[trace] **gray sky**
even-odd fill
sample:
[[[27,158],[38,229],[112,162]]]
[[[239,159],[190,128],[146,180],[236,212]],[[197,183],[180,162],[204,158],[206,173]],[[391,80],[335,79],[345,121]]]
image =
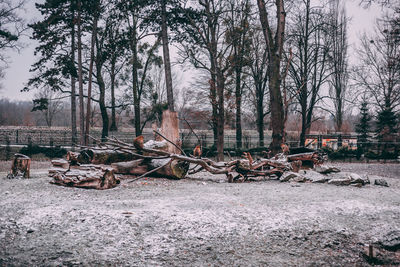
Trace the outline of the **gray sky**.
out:
[[[34,63],[35,59],[33,54],[35,45],[33,41],[26,37],[23,41],[28,45],[19,53],[13,52],[9,54],[11,61],[9,67],[6,71],[6,75],[3,81],[1,81],[3,88],[0,92],[0,98],[7,98],[11,100],[31,100],[36,92],[20,92],[30,77],[29,68]],[[351,19],[349,26],[349,43],[351,47],[349,52],[350,58],[350,62],[356,62],[356,58],[353,52],[353,48],[358,44],[359,37],[363,31],[369,32],[373,31],[375,19],[381,15],[383,11],[380,7],[373,5],[368,9],[364,9],[358,6],[359,0],[346,0],[347,14]],[[25,16],[31,21],[39,18],[40,14],[34,7],[34,2],[43,2],[36,0],[28,0]]]

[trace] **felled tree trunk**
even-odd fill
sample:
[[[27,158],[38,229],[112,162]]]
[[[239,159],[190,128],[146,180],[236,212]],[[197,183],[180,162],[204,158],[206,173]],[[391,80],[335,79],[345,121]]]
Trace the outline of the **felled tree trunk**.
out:
[[[324,161],[323,160],[320,155],[316,152],[310,152],[306,153],[303,153],[291,155],[288,155],[287,158],[288,162],[300,161],[302,162],[302,166],[307,167],[313,168],[315,164],[316,165],[320,164]]]
[[[134,171],[135,169],[139,167],[139,166],[143,161],[143,159],[137,159],[139,160],[135,160],[126,162],[112,163],[111,166],[116,174],[136,174]],[[143,166],[139,168],[146,169],[145,166]],[[144,172],[142,173],[145,173],[145,169]]]
[[[112,168],[104,168],[99,166],[91,165],[83,165],[79,166],[75,166],[68,170],[58,168],[54,168],[49,170],[49,176],[54,179],[49,183],[70,187],[75,187],[89,189],[96,189],[101,190],[113,188],[118,185],[121,181],[117,178],[115,176]]]
[[[127,174],[139,176],[144,175],[149,172],[148,176],[159,177],[163,177],[177,179],[183,179],[186,175],[188,171],[189,167],[189,163],[187,162],[176,160],[172,160],[167,158],[165,159],[136,160],[135,161],[115,163],[111,165],[115,173],[122,174]]]
[[[12,178],[17,178],[15,177],[21,176],[25,178],[29,178],[30,176],[30,167],[31,159],[27,156],[22,154],[16,153],[13,161],[11,169],[11,174]]]
[[[134,159],[134,156],[128,153],[123,152],[110,149],[90,148],[92,149],[85,149],[81,151],[78,157],[78,162],[80,163],[87,164],[91,163],[92,164],[110,164],[115,162],[128,161]]]

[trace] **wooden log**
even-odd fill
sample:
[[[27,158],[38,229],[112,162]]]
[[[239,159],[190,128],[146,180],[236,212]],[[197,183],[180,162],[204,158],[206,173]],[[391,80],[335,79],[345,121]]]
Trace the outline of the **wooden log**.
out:
[[[137,160],[130,161],[124,162],[112,163],[111,165],[112,169],[113,167],[114,173],[121,174],[138,174],[134,170],[139,167],[139,166],[143,161],[143,159],[139,159]],[[144,171],[145,174],[146,170],[141,170]]]
[[[29,178],[30,176],[30,167],[31,159],[27,156],[22,154],[16,153],[12,164],[11,171],[11,177],[14,178],[21,176],[25,178]]]
[[[299,153],[301,154],[288,155],[287,158],[288,162],[300,161],[302,162],[302,166],[305,167],[313,168],[315,164],[321,164],[323,161],[321,157],[319,156],[317,152],[309,152],[307,153]]]
[[[49,170],[49,176],[53,177],[53,179],[50,183],[63,186],[71,187],[75,187],[89,189],[94,189],[101,190],[113,188],[119,184],[120,180],[117,178],[115,176],[112,168],[95,168],[86,166],[83,168],[76,167],[70,170],[55,170],[53,169]]]
[[[313,159],[315,152],[307,152],[309,153],[304,153],[289,155],[287,157],[288,161],[292,161],[301,160],[301,161],[308,160],[313,160]]]
[[[168,158],[166,159],[159,159],[145,160],[142,164],[135,168],[131,168],[127,174],[138,175],[136,176],[141,176],[147,173],[150,173],[145,176],[158,177],[162,177],[176,179],[184,179],[189,169],[189,163],[185,161],[176,160],[172,160]],[[153,172],[151,172],[156,169],[159,169]]]
[[[56,160],[52,160],[51,162],[54,167],[58,167],[66,169],[70,168],[69,167],[69,162],[66,160],[62,159],[58,159]]]
[[[79,163],[88,164],[90,163],[95,164],[110,164],[116,162],[129,161],[135,159],[135,156],[130,153],[115,150],[109,149],[91,148],[89,149],[85,149],[81,151],[78,157],[78,161]]]

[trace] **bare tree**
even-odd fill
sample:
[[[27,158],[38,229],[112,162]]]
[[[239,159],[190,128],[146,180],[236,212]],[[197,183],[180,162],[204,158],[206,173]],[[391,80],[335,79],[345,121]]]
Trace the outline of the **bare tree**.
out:
[[[262,30],[256,23],[251,26],[251,42],[249,52],[250,65],[249,66],[249,76],[251,76],[252,82],[249,88],[251,96],[253,100],[254,105],[256,114],[256,124],[259,137],[259,146],[262,147],[264,146],[264,120],[266,116],[270,113],[270,109],[265,105],[266,99],[268,99],[268,61],[267,50],[263,41]]]
[[[297,110],[301,117],[300,147],[305,145],[305,135],[309,132],[311,125],[314,120],[314,112],[317,104],[321,99],[320,90],[329,77],[329,70],[327,62],[329,46],[326,40],[329,40],[328,35],[325,29],[328,24],[325,19],[326,15],[320,8],[313,7],[310,0],[303,0],[303,5],[295,13],[288,36],[290,49],[293,49],[293,57],[289,64],[289,75],[293,86],[287,86],[291,96],[285,100],[287,106],[292,98],[299,108]]]
[[[282,58],[286,20],[286,14],[283,0],[275,0],[276,24],[276,29],[273,28],[268,15],[265,2],[264,0],[257,0],[259,10],[260,20],[262,26],[268,57],[269,79],[269,86],[271,115],[272,137],[272,142],[270,146],[273,153],[279,152],[281,148],[280,147],[285,138],[284,127],[284,113],[281,89],[281,75],[280,70]]]
[[[150,32],[150,28],[147,13],[153,14],[151,8],[146,1],[119,1],[119,10],[121,10],[122,17],[126,26],[126,40],[129,51],[130,63],[130,72],[129,76],[131,80],[131,87],[134,110],[134,124],[136,137],[142,134],[141,112],[142,96],[144,85],[147,79],[147,72],[155,62],[159,63],[159,58],[156,53],[162,38],[157,38],[152,45],[144,41],[145,38],[150,35],[155,35],[155,33]],[[154,18],[150,21],[153,22]]]
[[[34,106],[32,111],[38,111],[42,114],[47,126],[51,127],[53,124],[55,116],[63,110],[64,104],[61,99],[62,99],[61,94],[52,90],[48,87],[43,87],[40,91],[35,94]]]
[[[25,4],[26,0],[0,0],[0,62],[3,64],[0,67],[0,79],[4,75],[2,72],[7,66],[9,62],[9,59],[7,55],[7,51],[13,50],[14,51],[19,51],[24,45],[20,42],[20,38],[24,31],[27,29],[25,21],[19,13],[23,8]]]
[[[85,133],[84,135],[85,129],[85,114],[84,105],[83,78],[83,74],[82,45],[82,0],[78,0],[77,9],[77,42],[78,64],[78,74],[79,96],[79,104],[80,110],[79,114],[80,114],[79,118],[80,118],[79,124],[80,132],[80,144],[84,144],[85,140]]]
[[[235,104],[236,112],[235,116],[236,140],[237,149],[242,147],[242,124],[241,120],[242,110],[242,98],[244,85],[242,77],[244,68],[249,64],[249,60],[248,60],[250,40],[249,36],[250,30],[249,18],[251,14],[251,8],[250,1],[248,0],[243,1],[231,0],[229,4],[230,14],[228,17],[228,23],[227,38],[233,49],[233,53],[229,59],[232,66],[230,72],[234,73],[235,95]]]
[[[212,118],[214,138],[214,143],[217,148],[218,160],[223,160],[224,134],[225,115],[224,96],[226,81],[226,75],[231,66],[227,59],[231,54],[232,47],[226,41],[226,32],[227,28],[224,22],[224,16],[227,9],[227,2],[220,0],[206,0],[198,2],[196,9],[191,9],[186,12],[186,17],[188,23],[181,34],[181,40],[183,44],[180,53],[184,60],[188,60],[196,69],[200,69],[210,74],[209,85],[209,97],[212,108]]]
[[[392,133],[395,127],[395,123],[396,119],[394,114],[398,112],[400,105],[400,63],[399,59],[400,55],[400,31],[394,27],[389,18],[386,17],[377,23],[377,25],[374,36],[369,36],[365,34],[362,38],[362,42],[361,46],[357,51],[360,61],[359,65],[355,67],[354,75],[354,79],[357,85],[367,92],[371,96],[374,101],[369,102],[378,108],[379,113],[387,117],[381,119],[387,122],[382,121],[381,130],[388,126]]]
[[[76,21],[75,15],[76,1],[72,0],[70,9],[71,9],[72,16],[71,21],[71,62],[73,62],[73,70],[70,76],[71,78],[71,98],[70,102],[71,108],[71,124],[72,144],[76,146],[78,139],[77,135],[76,114],[76,69],[75,65],[76,43],[76,31],[75,27]]]
[[[93,7],[93,18],[91,36],[90,58],[89,69],[88,87],[87,94],[86,122],[85,125],[85,136],[84,143],[86,146],[89,144],[90,124],[90,116],[91,112],[90,110],[91,106],[92,88],[92,83],[93,69],[95,58],[95,45],[97,38],[97,26],[100,14],[100,10],[101,2],[100,0],[95,0]],[[107,117],[105,126],[103,119],[103,124],[102,139],[104,139],[108,134],[108,115]],[[100,110],[103,105],[104,107],[104,91],[101,87],[100,94]],[[96,58],[96,62],[98,62],[99,55],[97,52]],[[107,129],[105,132],[104,127],[106,127]]]
[[[110,131],[118,131],[116,113],[117,106],[116,101],[117,103],[116,91],[120,83],[119,79],[116,78],[120,74],[128,60],[129,59],[123,55],[126,53],[126,48],[121,40],[123,38],[123,34],[121,29],[122,25],[122,21],[115,21],[108,29],[107,36],[109,44],[109,51],[110,57],[109,64],[106,65],[107,71],[109,72],[110,80],[111,106],[111,116]]]
[[[329,93],[334,105],[335,111],[334,115],[336,131],[341,131],[343,120],[343,116],[345,108],[345,103],[348,84],[348,61],[347,24],[348,19],[346,14],[345,7],[340,4],[340,0],[331,1],[330,12],[330,19],[329,32],[331,47],[330,49],[329,62],[332,72],[329,82]]]

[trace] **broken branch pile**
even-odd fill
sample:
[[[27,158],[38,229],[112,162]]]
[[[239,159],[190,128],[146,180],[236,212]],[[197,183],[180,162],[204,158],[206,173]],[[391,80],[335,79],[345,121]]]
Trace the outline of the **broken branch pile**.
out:
[[[244,153],[244,158],[232,160],[228,162],[216,162],[210,159],[168,152],[168,144],[173,144],[175,152],[183,152],[179,146],[165,137],[161,133],[154,131],[158,135],[162,137],[164,141],[149,141],[143,144],[143,136],[134,139],[133,144],[126,143],[112,137],[103,143],[99,142],[99,146],[94,148],[85,148],[78,153],[74,152],[69,152],[66,160],[52,161],[54,168],[48,171],[54,179],[53,183],[61,185],[89,188],[104,189],[116,186],[118,182],[114,174],[129,175],[137,176],[133,181],[146,176],[163,177],[178,179],[185,178],[188,173],[192,174],[202,171],[206,171],[212,174],[225,174],[229,182],[244,181],[251,177],[264,177],[271,176],[280,177],[284,172],[291,171],[298,172],[304,160],[313,165],[322,163],[322,158],[315,152],[287,156],[281,153],[270,159],[260,158],[254,161],[250,153]],[[189,164],[193,166],[189,171]]]

